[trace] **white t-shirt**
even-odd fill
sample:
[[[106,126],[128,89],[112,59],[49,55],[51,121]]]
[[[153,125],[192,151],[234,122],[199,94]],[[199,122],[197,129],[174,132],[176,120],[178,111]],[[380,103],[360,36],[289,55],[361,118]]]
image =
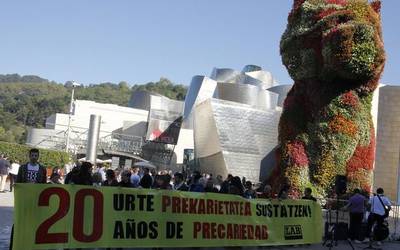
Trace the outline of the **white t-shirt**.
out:
[[[370,197],[369,203],[371,204],[371,213],[374,213],[380,215],[384,215],[385,213],[384,207],[382,205],[383,202],[384,205],[387,206],[391,206],[390,200],[386,197],[382,195],[379,195],[382,201],[381,203],[377,195]]]
[[[9,173],[14,174],[12,175],[17,175],[19,170],[20,164],[16,163],[12,163],[11,166],[11,170],[10,168]]]
[[[34,164],[28,163],[27,170],[27,182],[31,183],[35,183],[36,182],[39,168],[39,164]]]

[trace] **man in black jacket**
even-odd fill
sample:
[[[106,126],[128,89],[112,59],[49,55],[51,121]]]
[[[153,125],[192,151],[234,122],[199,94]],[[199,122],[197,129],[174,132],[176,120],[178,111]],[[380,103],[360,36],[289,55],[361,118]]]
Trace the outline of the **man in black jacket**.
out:
[[[39,155],[39,150],[35,148],[32,148],[29,152],[29,162],[23,165],[19,168],[16,183],[47,183],[47,175],[46,168],[42,166],[38,163]],[[12,249],[13,243],[14,225],[12,228],[10,243],[10,250]]]
[[[29,162],[25,164],[20,167],[18,173],[16,183],[47,183],[47,175],[45,167],[44,167],[38,162],[39,156],[39,150],[35,148],[32,148],[29,152]]]

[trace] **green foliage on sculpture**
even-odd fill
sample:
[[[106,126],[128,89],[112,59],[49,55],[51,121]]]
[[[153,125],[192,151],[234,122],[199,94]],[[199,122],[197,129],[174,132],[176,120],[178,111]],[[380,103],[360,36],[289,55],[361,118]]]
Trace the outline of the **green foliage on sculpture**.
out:
[[[370,193],[371,187],[375,145],[374,130],[371,115],[371,104],[373,92],[376,88],[384,66],[385,56],[382,39],[380,15],[380,1],[356,0],[295,0],[292,10],[289,15],[287,28],[282,37],[280,47],[283,63],[295,82],[286,99],[279,126],[279,147],[277,151],[278,163],[270,179],[276,190],[283,180],[289,180],[292,187],[292,196],[300,196],[305,187],[313,187],[318,194],[324,196],[333,188],[336,174],[346,175],[349,182],[349,190],[358,187]]]

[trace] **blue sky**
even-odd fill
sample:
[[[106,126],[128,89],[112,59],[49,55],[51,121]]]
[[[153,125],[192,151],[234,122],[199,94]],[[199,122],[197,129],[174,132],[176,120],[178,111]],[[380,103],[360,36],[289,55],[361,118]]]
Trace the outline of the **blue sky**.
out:
[[[155,81],[162,77],[166,77],[176,83],[189,84],[193,75],[209,75],[213,67],[226,67],[240,69],[247,64],[256,64],[271,72],[280,83],[288,83],[292,82],[281,62],[279,51],[279,43],[280,37],[285,28],[287,16],[292,4],[291,0],[143,0],[67,0],[53,0],[23,1],[0,1],[1,12],[0,19],[1,40],[0,53],[0,74],[17,73],[24,75],[33,74],[62,83],[69,80],[75,80],[84,84],[106,82],[126,81],[131,84]],[[384,38],[387,57],[386,67],[381,82],[389,84],[400,84],[398,65],[400,65],[400,36],[399,32],[400,18],[400,0],[384,0],[382,9]]]

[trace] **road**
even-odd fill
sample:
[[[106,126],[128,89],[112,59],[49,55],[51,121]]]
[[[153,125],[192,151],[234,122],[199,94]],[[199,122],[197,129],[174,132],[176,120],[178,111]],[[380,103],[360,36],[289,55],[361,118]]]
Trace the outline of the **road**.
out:
[[[0,249],[8,249],[11,230],[13,218],[13,213],[14,199],[13,194],[15,193],[8,192],[6,193],[0,193],[0,245]],[[8,185],[5,186],[8,187]]]

